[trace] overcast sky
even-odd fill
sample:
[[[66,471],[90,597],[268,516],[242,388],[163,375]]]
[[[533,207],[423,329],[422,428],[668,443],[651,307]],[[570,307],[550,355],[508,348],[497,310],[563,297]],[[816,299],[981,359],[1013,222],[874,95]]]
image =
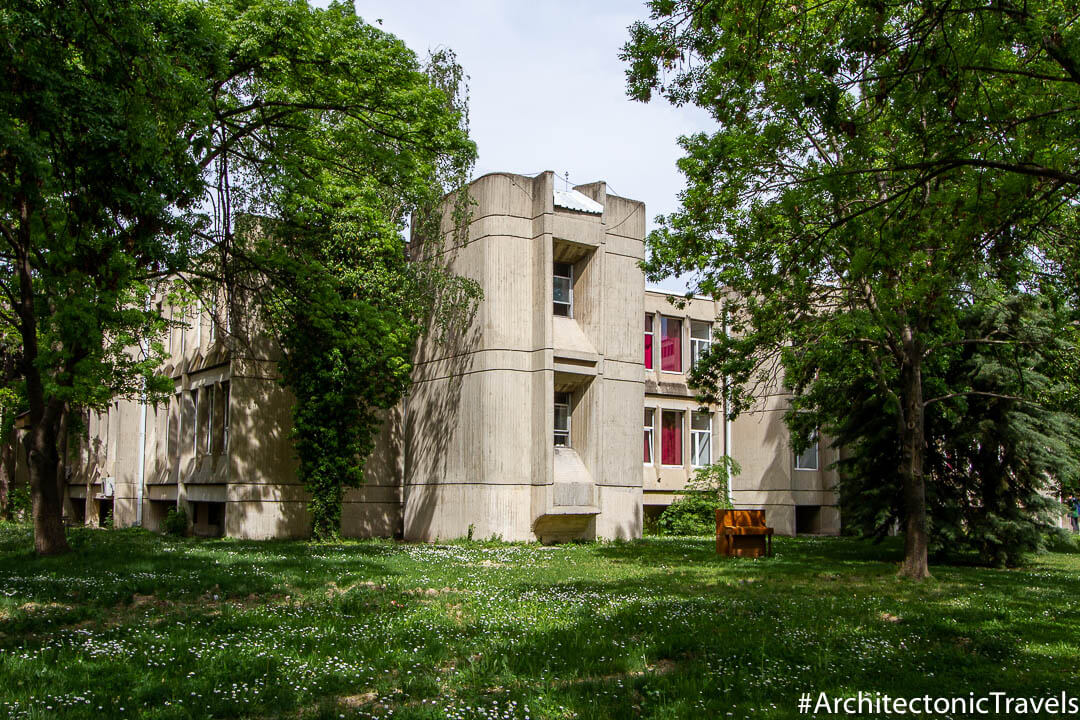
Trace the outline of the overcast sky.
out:
[[[624,65],[617,57],[632,22],[647,15],[643,4],[634,0],[545,0],[530,2],[514,0],[354,0],[360,17],[403,39],[421,57],[440,45],[452,48],[469,76],[471,132],[479,151],[476,176],[500,170],[532,175],[545,169],[568,175],[572,185],[604,179],[613,193],[645,202],[650,230],[654,216],[674,210],[683,182],[674,164],[680,155],[676,137],[710,127],[708,116],[695,108],[675,108],[657,99],[646,106],[626,99]],[[670,290],[685,290],[684,283],[671,279],[660,286]]]

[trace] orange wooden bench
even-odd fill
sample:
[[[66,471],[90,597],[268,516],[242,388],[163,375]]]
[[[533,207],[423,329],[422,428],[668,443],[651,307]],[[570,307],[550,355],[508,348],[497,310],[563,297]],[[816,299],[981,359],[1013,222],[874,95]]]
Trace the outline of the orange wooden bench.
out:
[[[772,555],[771,541],[774,529],[765,525],[765,510],[716,509],[716,553],[731,557],[759,557]]]

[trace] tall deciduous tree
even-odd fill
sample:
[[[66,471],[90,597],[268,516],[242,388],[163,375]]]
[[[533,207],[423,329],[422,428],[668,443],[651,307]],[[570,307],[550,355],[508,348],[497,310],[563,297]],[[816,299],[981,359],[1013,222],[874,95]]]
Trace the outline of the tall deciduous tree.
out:
[[[160,318],[144,309],[146,278],[170,265],[183,244],[178,212],[198,197],[203,183],[189,142],[206,123],[204,34],[210,34],[198,6],[153,0],[114,3],[101,0],[38,2],[11,0],[0,13],[0,280],[2,321],[18,330],[29,422],[25,442],[31,483],[36,550],[45,555],[67,550],[61,519],[59,441],[67,412],[74,406],[102,407],[113,397],[164,387],[152,374],[160,359],[160,347],[133,355],[134,338],[160,332]]]
[[[649,275],[698,272],[698,290],[728,297],[732,337],[722,339],[697,378],[708,392],[729,391],[736,413],[752,400],[755,386],[777,379],[776,370],[802,344],[836,342],[836,352],[859,348],[848,370],[873,381],[893,412],[905,523],[905,559],[900,573],[917,578],[929,576],[925,473],[927,407],[943,399],[923,382],[927,362],[958,345],[1010,343],[992,327],[981,337],[966,337],[960,330],[960,310],[991,279],[1008,290],[1043,282],[1074,252],[1080,137],[1075,131],[1080,89],[1076,72],[1079,30],[1071,3],[888,3],[656,0],[650,21],[634,24],[625,52],[630,95],[644,101],[657,91],[676,104],[692,102],[711,112],[718,131],[681,139],[686,156],[679,164],[688,181],[681,205],[650,237]],[[812,374],[788,378],[799,394],[814,384]]]
[[[1007,343],[954,343],[947,352],[935,353],[924,366],[924,385],[937,396],[951,396],[927,406],[925,469],[931,554],[964,553],[990,565],[1014,565],[1043,545],[1060,514],[1059,498],[1076,485],[1080,463],[1080,420],[1072,407],[1077,378],[1061,369],[1059,359],[1076,356],[1075,333],[1067,307],[1042,294],[996,294],[988,288],[983,301],[958,309],[961,338],[974,340],[992,333]],[[869,536],[884,536],[897,520],[903,522],[902,482],[897,472],[901,451],[895,432],[895,409],[863,366],[870,364],[864,348],[839,337],[802,347],[788,365],[798,374],[813,373],[816,378],[794,402],[791,418],[803,431],[819,425],[846,450],[840,464],[840,492],[847,525]]]
[[[284,342],[286,382],[298,393],[297,418],[302,474],[321,473],[313,488],[353,483],[359,474],[343,467],[341,457],[356,466],[370,443],[372,409],[389,405],[403,390],[415,327],[438,309],[468,307],[476,288],[423,266],[406,265],[402,232],[408,215],[461,184],[474,155],[456,88],[461,71],[444,53],[426,74],[402,42],[364,23],[342,2],[321,10],[286,0],[141,0],[38,3],[16,0],[1,10],[0,148],[1,320],[18,329],[30,424],[26,439],[33,490],[36,549],[45,555],[67,549],[61,522],[61,440],[67,414],[73,407],[103,407],[117,396],[147,395],[151,400],[172,391],[172,381],[155,373],[165,353],[157,339],[167,324],[148,301],[154,281],[172,275],[234,290],[259,303]],[[238,242],[234,212],[260,215],[259,231]],[[332,404],[342,412],[323,416],[337,434],[331,441],[313,419]],[[329,365],[305,364],[296,349],[327,354]]]
[[[410,383],[412,351],[424,325],[466,315],[480,295],[477,284],[441,272],[435,264],[407,258],[406,230],[421,234],[440,224],[442,197],[450,193],[449,206],[464,210],[452,195],[466,182],[476,151],[468,136],[464,77],[451,52],[437,51],[425,67],[399,39],[363,22],[349,4],[334,3],[326,10],[314,10],[302,3],[225,1],[213,6],[226,20],[229,73],[215,86],[215,138],[206,160],[216,192],[214,231],[206,235],[209,278],[222,275],[231,291],[252,301],[241,311],[256,312],[279,343],[281,382],[293,393],[293,435],[301,480],[309,491],[314,534],[322,539],[338,535],[344,489],[362,483],[364,461],[372,451],[385,412],[400,401]],[[248,232],[237,232],[234,219],[240,213],[260,218]]]

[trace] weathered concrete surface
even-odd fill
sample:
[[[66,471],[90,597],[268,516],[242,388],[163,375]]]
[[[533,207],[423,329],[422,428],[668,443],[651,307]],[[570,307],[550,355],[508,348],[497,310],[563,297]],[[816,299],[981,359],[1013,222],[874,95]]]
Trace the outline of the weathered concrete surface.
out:
[[[767,393],[760,407],[732,422],[727,434],[721,406],[701,408],[687,382],[693,320],[721,331],[722,303],[697,297],[677,308],[666,293],[645,290],[640,262],[644,256],[645,205],[609,193],[602,181],[575,188],[604,208],[599,215],[554,206],[555,177],[549,171],[532,178],[499,172],[476,179],[468,189],[475,204],[465,234],[455,234],[449,209],[444,210],[441,240],[436,243],[414,241],[412,251],[439,259],[451,271],[478,281],[485,294],[470,328],[445,338],[433,332],[423,336],[415,356],[414,384],[406,400],[387,416],[374,453],[365,463],[366,484],[345,494],[341,529],[346,536],[396,536],[424,540],[496,536],[510,541],[640,537],[644,512],[654,515],[677,497],[693,474],[691,416],[697,410],[709,413],[711,460],[729,453],[743,466],[731,490],[736,507],[763,507],[780,534],[794,533],[798,516],[814,532],[838,532],[839,521],[833,451],[821,442],[819,470],[796,470],[782,416],[788,400],[779,388]],[[290,434],[292,396],[277,383],[276,350],[265,325],[240,297],[227,314],[223,297],[190,314],[163,340],[171,356],[163,371],[174,379],[175,391],[167,404],[147,407],[144,433],[139,399],[118,400],[107,413],[87,415],[87,433],[69,480],[65,506],[69,519],[94,524],[111,508],[117,526],[136,523],[141,476],[142,524],[159,529],[170,506],[185,508],[197,530],[207,532],[216,513],[222,513],[224,534],[244,538],[301,537],[310,533],[307,492],[298,484]],[[661,464],[661,417],[664,410],[682,413],[681,462]],[[574,275],[572,317],[553,315],[553,263],[570,263]],[[662,318],[680,319],[680,368],[672,373],[661,369]],[[571,395],[570,450],[553,447],[554,393]],[[653,462],[642,465],[643,407],[654,410]],[[652,317],[654,334],[652,368],[646,370],[643,319]]]

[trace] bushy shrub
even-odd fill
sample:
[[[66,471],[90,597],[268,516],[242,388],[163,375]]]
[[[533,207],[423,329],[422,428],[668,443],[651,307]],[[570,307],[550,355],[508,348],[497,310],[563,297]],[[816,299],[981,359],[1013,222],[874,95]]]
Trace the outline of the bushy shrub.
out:
[[[182,536],[186,535],[188,527],[188,520],[185,510],[178,508],[170,508],[167,513],[163,525],[163,530],[165,534],[176,536]]]
[[[7,503],[7,507],[3,509],[3,515],[9,519],[19,522],[24,522],[29,520],[31,516],[32,501],[29,487],[25,483],[11,490],[8,496]]]
[[[724,456],[715,463],[698,469],[687,484],[685,492],[662,512],[656,524],[659,534],[683,536],[688,535],[712,535],[715,530],[715,511],[719,509],[731,507],[728,492],[730,480],[742,470],[732,458]]]

